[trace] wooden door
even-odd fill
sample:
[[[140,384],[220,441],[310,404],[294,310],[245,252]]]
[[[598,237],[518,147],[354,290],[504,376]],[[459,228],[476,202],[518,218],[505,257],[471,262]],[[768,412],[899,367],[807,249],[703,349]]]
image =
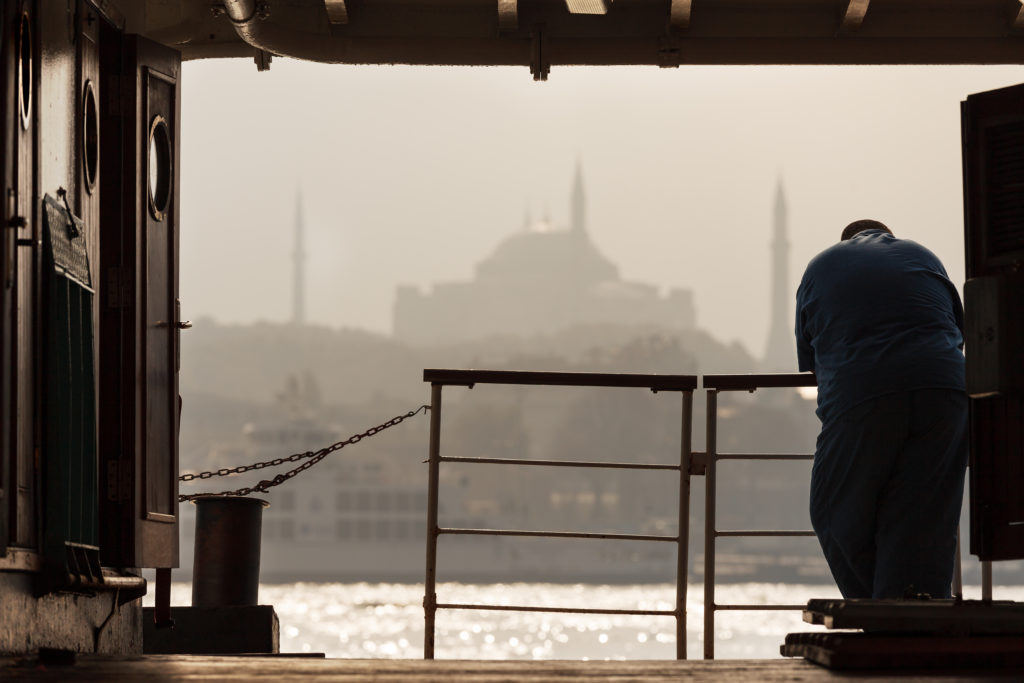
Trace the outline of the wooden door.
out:
[[[967,360],[967,389],[971,396],[970,549],[983,560],[1024,559],[1024,418],[1024,198],[1024,84],[969,96],[962,106],[966,270],[965,299],[965,349]]]
[[[0,47],[0,183],[3,222],[0,243],[0,468],[0,554],[8,546],[37,549],[36,499],[38,488],[37,451],[37,323],[36,307],[39,247],[34,207],[35,187],[34,164],[39,54],[33,2],[3,2]]]
[[[178,397],[177,374],[178,344],[178,141],[180,56],[177,52],[137,36],[123,36],[110,27],[100,32],[101,87],[108,112],[101,112],[101,182],[118,182],[126,189],[118,199],[101,195],[100,390],[100,465],[102,525],[110,525],[101,538],[101,557],[104,563],[140,567],[174,567],[178,561],[177,497],[178,455]]]
[[[14,449],[11,393],[14,368],[13,356],[15,255],[17,234],[14,189],[13,151],[14,127],[16,120],[16,103],[14,99],[15,59],[13,29],[16,8],[10,3],[4,3],[0,8],[0,221],[0,325],[0,556],[5,555],[8,543],[11,469]]]
[[[178,426],[177,347],[179,324],[176,302],[178,295],[177,257],[178,252],[176,158],[177,55],[162,55],[155,50],[145,52],[145,64],[141,68],[144,81],[146,140],[143,190],[146,196],[142,219],[142,272],[138,275],[142,292],[143,316],[142,325],[143,344],[144,417],[143,502],[146,519],[174,526],[177,510],[177,434]]]

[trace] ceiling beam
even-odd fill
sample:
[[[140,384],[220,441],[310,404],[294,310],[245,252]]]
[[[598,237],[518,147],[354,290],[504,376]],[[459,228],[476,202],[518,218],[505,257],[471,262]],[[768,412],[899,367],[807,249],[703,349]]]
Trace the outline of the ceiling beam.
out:
[[[670,9],[670,19],[669,24],[672,29],[678,31],[684,31],[689,29],[692,5],[692,0],[671,0]]]
[[[498,25],[500,32],[504,32],[515,31],[518,27],[518,0],[497,0]]]
[[[846,32],[855,31],[860,28],[870,5],[870,0],[847,0],[846,7],[840,25],[840,32]]]
[[[324,0],[325,7],[327,12],[329,22],[332,24],[348,24],[348,14],[345,0]]]
[[[614,0],[565,0],[566,7],[571,14],[582,14],[603,15],[608,12],[608,5]]]

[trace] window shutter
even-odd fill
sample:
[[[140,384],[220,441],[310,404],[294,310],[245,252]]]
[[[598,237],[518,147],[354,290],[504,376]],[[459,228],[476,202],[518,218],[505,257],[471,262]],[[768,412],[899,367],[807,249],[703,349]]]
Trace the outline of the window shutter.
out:
[[[1013,87],[972,95],[962,104],[962,129],[966,257],[965,312],[965,349],[967,360],[967,388],[971,398],[971,518],[971,552],[986,560],[1024,559],[1024,471],[1024,350],[1024,152],[1024,84]]]

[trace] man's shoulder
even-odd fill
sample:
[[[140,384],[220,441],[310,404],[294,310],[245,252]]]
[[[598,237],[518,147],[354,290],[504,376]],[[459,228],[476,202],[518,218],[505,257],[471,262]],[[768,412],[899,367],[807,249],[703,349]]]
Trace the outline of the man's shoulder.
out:
[[[846,263],[860,259],[864,259],[879,265],[879,258],[884,259],[886,253],[894,254],[899,251],[904,257],[911,256],[925,263],[937,265],[941,268],[941,262],[932,251],[914,240],[899,238],[887,234],[883,235],[872,235],[873,239],[862,240],[855,238],[831,245],[812,258],[806,269],[831,269],[839,263]]]
[[[906,252],[912,253],[916,254],[925,259],[939,263],[941,262],[936,255],[929,249],[925,246],[911,239],[898,239],[894,241],[894,246]]]
[[[821,251],[810,260],[805,270],[805,275],[821,272],[829,272],[837,263],[845,261],[851,252],[849,248],[849,241],[834,244]]]

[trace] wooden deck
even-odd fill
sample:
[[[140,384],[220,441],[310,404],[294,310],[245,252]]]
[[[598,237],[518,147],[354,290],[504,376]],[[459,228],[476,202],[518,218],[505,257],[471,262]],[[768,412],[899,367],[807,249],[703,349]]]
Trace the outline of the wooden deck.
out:
[[[199,656],[153,655],[130,657],[79,655],[73,663],[42,663],[37,659],[0,658],[0,679],[7,681],[139,681],[144,683],[235,681],[327,681],[391,683],[474,683],[507,682],[526,683],[584,681],[602,683],[634,683],[678,681],[806,682],[844,680],[954,681],[1005,680],[1023,680],[1024,671],[995,670],[985,671],[919,671],[833,672],[800,659],[651,661],[606,662],[556,661],[358,660],[279,656]]]

